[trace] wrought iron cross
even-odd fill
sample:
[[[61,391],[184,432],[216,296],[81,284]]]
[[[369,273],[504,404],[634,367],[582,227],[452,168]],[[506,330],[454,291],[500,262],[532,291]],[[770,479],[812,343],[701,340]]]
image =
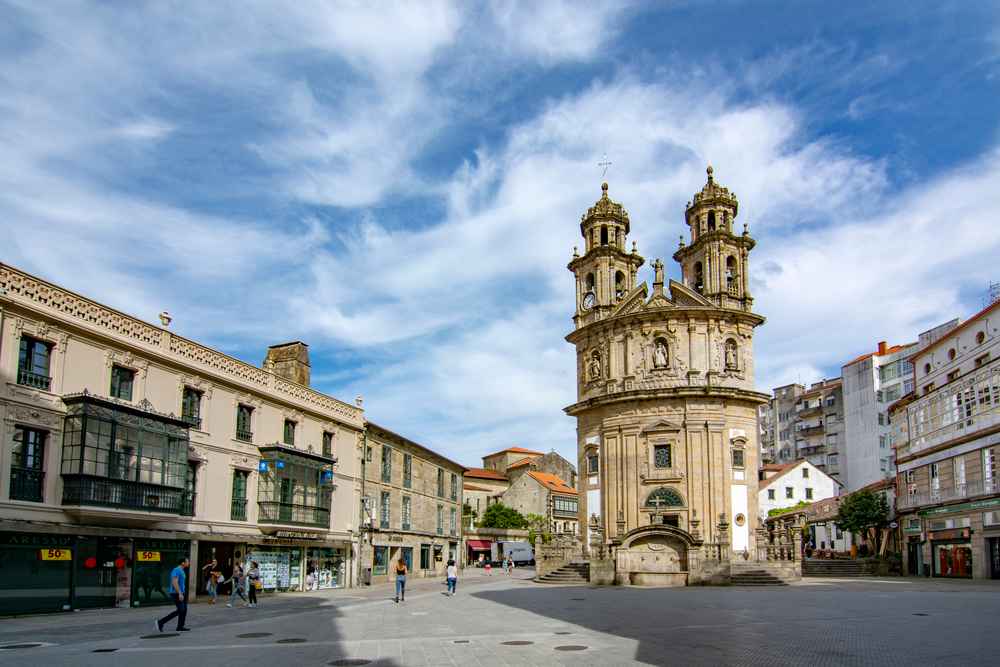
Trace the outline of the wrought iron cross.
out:
[[[609,165],[610,167],[613,163],[607,159],[607,154],[605,153],[602,161],[598,163],[598,166],[603,168],[602,175],[602,181],[606,176]]]

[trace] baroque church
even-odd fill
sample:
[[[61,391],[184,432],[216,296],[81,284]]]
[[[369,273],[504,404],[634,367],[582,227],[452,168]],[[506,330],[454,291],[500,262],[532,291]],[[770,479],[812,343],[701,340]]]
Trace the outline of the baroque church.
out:
[[[755,245],[746,225],[737,232],[738,201],[735,193],[717,183],[709,165],[706,184],[685,207],[689,241],[682,236],[673,257],[681,269],[681,282],[664,280],[664,263],[655,259],[652,289],[636,278],[643,261],[633,241],[629,250],[630,219],[627,210],[609,197],[607,183],[602,184],[602,196],[581,218],[584,254],[576,250],[568,266],[576,280],[575,330],[566,337],[577,349],[578,401],[564,410],[577,419],[579,468],[582,472],[579,517],[585,552],[613,554],[616,583],[662,585],[706,584],[724,560],[755,555],[758,462],[757,409],[769,397],[754,390],[752,332],[765,318],[753,313],[748,274],[749,254]]]

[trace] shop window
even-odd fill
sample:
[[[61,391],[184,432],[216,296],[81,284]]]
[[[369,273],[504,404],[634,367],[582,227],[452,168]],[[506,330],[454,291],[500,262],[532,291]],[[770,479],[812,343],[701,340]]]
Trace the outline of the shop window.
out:
[[[44,480],[44,451],[48,433],[42,430],[16,425],[14,432],[14,437],[11,455],[10,486],[10,499],[15,500],[43,502]]]
[[[196,390],[190,387],[184,386],[182,394],[182,406],[181,410],[182,418],[190,424],[194,428],[201,429],[201,408],[202,392]]]
[[[112,368],[111,377],[110,396],[125,401],[133,401],[133,394],[135,371],[115,364]]]
[[[412,454],[403,454],[403,488],[412,488]]]
[[[671,468],[672,459],[671,444],[660,444],[653,447],[654,461],[654,466],[657,468]]]
[[[23,385],[43,390],[48,391],[51,385],[51,372],[50,368],[52,344],[26,336],[21,336],[20,343],[18,364],[17,383]]]
[[[372,573],[375,575],[383,575],[387,574],[388,568],[388,547],[384,546],[375,546],[373,549],[373,569]]]
[[[944,577],[971,578],[973,556],[971,547],[968,542],[963,543],[933,543],[935,576]]]

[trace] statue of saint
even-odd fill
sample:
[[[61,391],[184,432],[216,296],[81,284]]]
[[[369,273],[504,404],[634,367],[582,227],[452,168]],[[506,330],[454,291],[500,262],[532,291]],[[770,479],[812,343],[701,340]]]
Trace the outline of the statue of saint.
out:
[[[654,346],[654,368],[664,368],[668,366],[668,353],[667,348],[662,339],[657,339]]]
[[[601,378],[601,369],[600,356],[595,353],[591,360],[589,369],[590,371],[590,380],[597,380]]]
[[[663,268],[663,264],[658,257],[653,263],[653,267],[655,272],[654,277],[654,284],[663,284],[664,280]]]
[[[725,346],[725,369],[737,369],[737,361],[736,356],[737,352],[735,343],[732,341],[728,341]]]

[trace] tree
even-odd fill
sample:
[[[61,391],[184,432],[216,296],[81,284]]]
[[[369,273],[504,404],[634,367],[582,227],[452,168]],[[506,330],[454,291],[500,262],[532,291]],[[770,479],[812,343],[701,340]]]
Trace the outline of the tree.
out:
[[[529,531],[528,541],[534,546],[537,537],[541,536],[543,543],[547,543],[551,541],[552,537],[551,533],[548,529],[547,521],[545,517],[539,514],[529,513],[526,518]]]
[[[501,503],[496,503],[487,508],[479,525],[486,528],[515,529],[522,529],[528,527],[528,520],[516,510]]]
[[[874,547],[874,553],[879,555],[882,538],[882,528],[888,524],[889,508],[884,494],[874,492],[870,490],[863,490],[851,494],[840,503],[836,523],[840,528],[862,536],[865,540],[870,540]]]

